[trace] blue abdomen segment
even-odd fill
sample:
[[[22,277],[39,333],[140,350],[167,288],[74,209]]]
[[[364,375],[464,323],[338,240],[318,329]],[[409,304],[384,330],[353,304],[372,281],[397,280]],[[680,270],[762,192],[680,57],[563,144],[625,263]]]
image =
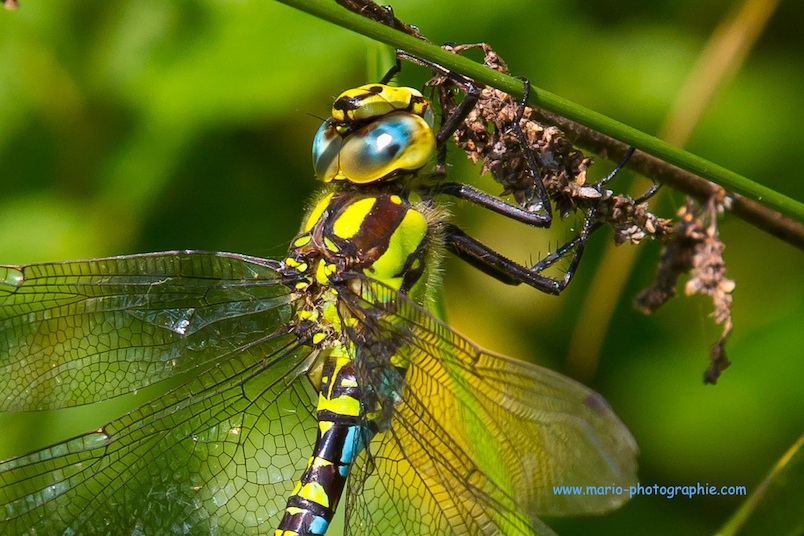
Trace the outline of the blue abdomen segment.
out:
[[[324,363],[317,411],[319,429],[313,453],[303,474],[297,483],[288,501],[286,511],[274,536],[317,536],[325,533],[331,521],[343,492],[350,467],[355,457],[365,446],[363,427],[361,421],[360,392],[355,374],[354,363],[346,351],[339,348],[333,350]]]

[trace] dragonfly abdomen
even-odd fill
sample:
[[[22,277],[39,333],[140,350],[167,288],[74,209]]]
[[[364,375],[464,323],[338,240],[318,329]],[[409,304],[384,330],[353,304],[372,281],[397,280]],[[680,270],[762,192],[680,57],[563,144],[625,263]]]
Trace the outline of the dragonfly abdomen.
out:
[[[361,395],[352,358],[341,345],[333,349],[324,363],[317,407],[318,431],[312,457],[288,500],[286,511],[274,535],[279,536],[310,536],[323,535],[327,530],[341,497],[352,461],[365,444],[363,436],[367,432],[361,424]]]

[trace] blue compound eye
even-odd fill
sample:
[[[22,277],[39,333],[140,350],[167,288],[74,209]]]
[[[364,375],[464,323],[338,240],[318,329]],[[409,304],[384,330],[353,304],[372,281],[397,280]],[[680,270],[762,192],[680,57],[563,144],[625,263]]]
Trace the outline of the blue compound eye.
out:
[[[426,165],[436,152],[436,141],[431,126],[420,116],[404,112],[399,112],[384,116],[346,137],[340,149],[340,172],[338,177],[359,184],[377,181],[397,170],[416,170]]]
[[[312,153],[314,169],[318,179],[324,182],[329,182],[335,178],[339,173],[338,161],[343,139],[332,124],[326,120],[317,131],[312,144]]]

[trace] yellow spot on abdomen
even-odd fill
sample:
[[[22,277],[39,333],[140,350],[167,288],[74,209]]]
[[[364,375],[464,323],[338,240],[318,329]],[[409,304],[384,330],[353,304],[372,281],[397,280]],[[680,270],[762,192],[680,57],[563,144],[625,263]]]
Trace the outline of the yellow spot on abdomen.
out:
[[[328,508],[329,506],[329,498],[325,490],[321,484],[317,482],[309,482],[302,487],[298,494],[298,496],[321,505]]]
[[[317,406],[317,411],[330,411],[337,414],[356,417],[360,415],[360,404],[358,400],[349,396],[342,396],[332,399],[327,398],[323,395],[319,394],[319,398]]]

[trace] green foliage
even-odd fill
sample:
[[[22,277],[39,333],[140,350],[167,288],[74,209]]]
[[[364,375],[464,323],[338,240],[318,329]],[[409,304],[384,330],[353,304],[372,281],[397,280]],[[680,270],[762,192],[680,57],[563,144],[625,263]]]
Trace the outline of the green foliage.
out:
[[[335,94],[366,81],[368,40],[274,2],[156,1],[123,2],[25,0],[19,10],[0,15],[0,263],[21,263],[173,249],[201,248],[276,257],[284,253],[315,185],[309,155],[311,138]],[[631,309],[631,297],[651,280],[659,247],[648,243],[615,313],[594,384],[630,426],[642,448],[640,479],[646,485],[746,485],[750,493],[804,429],[800,356],[804,343],[799,324],[804,316],[800,252],[727,215],[720,224],[729,276],[736,281],[733,336],[726,348],[733,363],[715,387],[701,384],[710,345],[718,337],[705,300],[676,298],[649,319]],[[516,73],[530,77],[534,84],[648,132],[655,132],[704,42],[732,2],[606,2],[589,5],[574,2],[511,0],[490,3],[484,0],[399,1],[394,3],[397,17],[415,24],[434,42],[490,42]],[[794,22],[803,8],[796,2],[783,4],[745,65],[704,114],[689,144],[689,150],[796,199],[802,199],[800,127],[804,121],[804,52]],[[593,325],[598,319],[577,317],[605,236],[595,236],[575,282],[560,299],[528,289],[509,288],[451,260],[445,268],[445,299],[449,321],[459,331],[494,351],[532,360],[560,370],[575,325]],[[642,497],[610,516],[549,521],[562,534],[711,534],[730,517],[746,497]],[[11,417],[0,447],[1,458],[91,427],[121,410],[105,408],[76,409],[37,421],[31,415]],[[458,209],[455,221],[520,261],[528,261],[571,235],[565,226],[548,232],[498,224],[499,220]],[[665,194],[656,211],[670,217],[682,202],[679,196]],[[418,85],[428,74],[406,65],[401,81]],[[455,173],[476,173],[456,158]],[[612,188],[624,191],[627,179],[618,178]]]

